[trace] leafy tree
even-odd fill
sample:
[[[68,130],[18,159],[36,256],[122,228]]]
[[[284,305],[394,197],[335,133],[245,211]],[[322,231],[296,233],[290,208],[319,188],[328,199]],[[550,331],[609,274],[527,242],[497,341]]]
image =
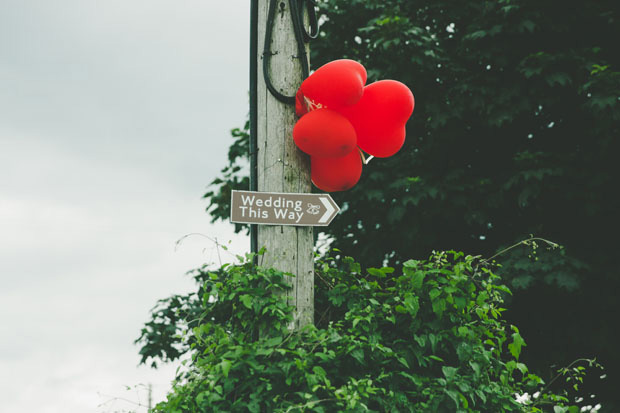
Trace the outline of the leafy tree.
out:
[[[562,250],[535,249],[536,255],[517,248],[502,256],[500,272],[515,291],[508,318],[521,327],[536,350],[529,353],[527,363],[547,378],[549,364],[564,365],[579,354],[597,355],[612,371],[606,383],[597,384],[596,392],[620,406],[617,391],[620,360],[610,315],[615,313],[620,280],[615,259],[615,237],[619,222],[618,172],[620,95],[618,2],[613,0],[568,2],[524,0],[475,1],[333,0],[319,2],[324,19],[319,39],[312,44],[313,67],[338,58],[357,59],[369,69],[369,81],[390,77],[408,84],[416,96],[416,108],[408,127],[408,138],[402,150],[392,158],[374,160],[365,167],[360,183],[350,191],[333,195],[344,210],[325,231],[344,253],[361,257],[363,266],[398,265],[408,256],[424,257],[434,250],[456,249],[489,256],[533,233],[564,245]],[[243,184],[240,173],[224,174],[207,195],[214,219],[227,218],[230,189]],[[237,150],[248,141],[241,130],[231,148],[231,168],[242,162],[245,154]]]
[[[427,261],[406,260],[400,274],[390,267],[363,269],[350,258],[317,262],[316,272],[317,324],[297,333],[286,329],[292,319],[292,309],[285,300],[287,274],[255,266],[252,257],[238,265],[226,265],[216,272],[198,271],[194,274],[201,285],[197,298],[202,312],[189,337],[193,354],[191,367],[155,411],[165,412],[260,411],[279,412],[393,411],[410,412],[428,411],[437,412],[578,412],[580,406],[569,402],[565,392],[554,392],[519,359],[525,343],[517,328],[502,319],[504,295],[511,293],[479,258],[453,252],[435,254]],[[180,310],[184,305],[177,301],[167,304]],[[575,370],[581,372],[586,368],[577,362]],[[157,348],[158,342],[151,342],[145,347]],[[569,374],[569,378],[578,379],[581,374]]]

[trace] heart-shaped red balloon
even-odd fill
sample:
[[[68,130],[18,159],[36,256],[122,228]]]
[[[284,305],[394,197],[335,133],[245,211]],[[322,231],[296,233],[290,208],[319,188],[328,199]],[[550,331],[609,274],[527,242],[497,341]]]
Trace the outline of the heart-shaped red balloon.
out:
[[[358,182],[361,176],[362,168],[362,162],[359,152],[355,150],[344,156],[339,158],[324,158],[313,156],[311,158],[311,178],[315,186],[324,191],[329,192],[343,191],[351,188]]]
[[[400,150],[404,144],[406,134],[406,130],[405,126],[399,126],[392,130],[384,130],[376,134],[373,139],[367,139],[364,144],[359,146],[363,151],[378,158],[383,158],[392,156]]]
[[[339,112],[348,118],[355,129],[357,136],[357,144],[365,152],[376,157],[388,157],[393,155],[404,145],[405,131],[405,125],[412,113],[415,103],[413,95],[407,86],[400,82],[392,80],[380,80],[365,87],[362,97],[356,105],[338,108]]]
[[[359,63],[355,61],[347,59],[342,59],[330,62],[322,66],[306,79],[304,80],[299,89],[297,96],[296,109],[298,116],[301,116],[308,111],[307,103],[320,107],[333,109],[345,106],[351,106],[358,102],[362,96],[364,87],[367,77],[365,68]]]
[[[356,149],[356,145],[357,139],[355,130],[347,118],[335,111],[328,109],[317,109],[303,116],[295,125],[293,132],[293,137],[296,144],[302,151],[312,156],[327,157],[341,157]]]

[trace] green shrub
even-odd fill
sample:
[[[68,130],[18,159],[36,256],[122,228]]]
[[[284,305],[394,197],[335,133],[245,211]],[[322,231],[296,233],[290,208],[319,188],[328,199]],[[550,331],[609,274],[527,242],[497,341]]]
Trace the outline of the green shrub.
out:
[[[238,265],[226,265],[216,272],[200,272],[203,282],[201,300],[203,311],[194,328],[186,331],[186,339],[191,336],[192,360],[187,371],[174,385],[167,399],[154,408],[159,412],[336,412],[340,411],[411,412],[578,412],[578,406],[567,406],[568,399],[548,391],[539,377],[530,373],[519,357],[525,343],[517,328],[502,321],[503,296],[511,293],[480,259],[455,252],[435,253],[428,261],[407,260],[399,273],[392,268],[369,268],[364,272],[352,258],[322,260],[315,265],[316,323],[297,332],[288,331],[294,309],[286,304],[287,274],[253,265],[253,257]]]

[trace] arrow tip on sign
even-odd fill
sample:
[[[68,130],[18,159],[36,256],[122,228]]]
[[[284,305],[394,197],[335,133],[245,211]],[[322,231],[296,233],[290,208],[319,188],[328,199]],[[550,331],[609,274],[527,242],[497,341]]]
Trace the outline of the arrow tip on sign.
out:
[[[327,197],[321,196],[319,199],[323,204],[326,208],[326,212],[323,215],[319,220],[318,223],[323,224],[328,222],[336,210],[332,205],[330,201]]]

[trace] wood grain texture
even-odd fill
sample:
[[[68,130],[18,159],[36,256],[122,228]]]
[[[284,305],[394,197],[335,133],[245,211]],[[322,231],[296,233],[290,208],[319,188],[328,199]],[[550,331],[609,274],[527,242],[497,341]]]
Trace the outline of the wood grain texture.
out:
[[[296,119],[294,107],[280,102],[270,94],[264,82],[262,52],[269,4],[269,0],[259,0],[258,34],[259,44],[258,79],[257,90],[258,104],[257,109],[258,191],[265,192],[304,193],[311,192],[310,167],[309,157],[297,149],[292,138],[292,132]],[[289,304],[294,305],[296,309],[294,324],[290,327],[297,329],[314,321],[313,227],[274,226],[258,225],[258,247],[267,249],[261,265],[275,268],[295,275],[290,281]],[[274,54],[270,60],[269,74],[275,87],[282,93],[290,96],[295,94],[303,79],[288,3],[280,0],[274,23],[271,48]]]

